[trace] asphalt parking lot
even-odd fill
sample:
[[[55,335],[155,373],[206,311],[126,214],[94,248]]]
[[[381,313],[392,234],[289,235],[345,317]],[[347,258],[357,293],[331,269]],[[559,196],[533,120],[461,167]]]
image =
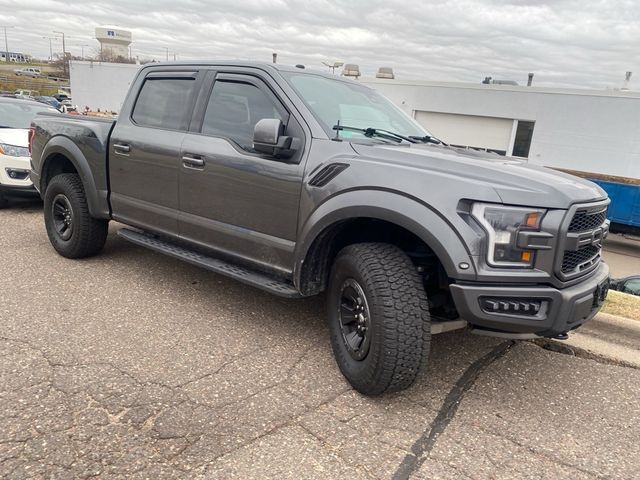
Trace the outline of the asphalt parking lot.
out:
[[[0,478],[308,478],[312,479],[493,478],[637,478],[640,467],[640,370],[549,351],[530,343],[515,343],[458,333],[434,336],[430,367],[411,390],[373,399],[356,394],[341,377],[331,355],[321,297],[298,301],[283,300],[124,242],[115,236],[115,224],[103,255],[83,261],[70,261],[56,255],[47,241],[38,204],[0,211]]]

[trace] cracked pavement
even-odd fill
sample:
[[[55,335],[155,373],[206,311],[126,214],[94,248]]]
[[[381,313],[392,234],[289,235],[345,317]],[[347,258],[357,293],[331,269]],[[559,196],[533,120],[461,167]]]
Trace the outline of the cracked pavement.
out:
[[[55,255],[45,235],[40,205],[31,204],[0,211],[0,478],[307,478],[311,479],[492,478],[637,478],[640,467],[640,370],[551,352],[530,343],[504,344],[501,340],[456,333],[434,336],[430,366],[411,390],[378,398],[366,398],[353,391],[340,375],[330,351],[322,298],[292,301],[280,299],[225,278],[137,247],[111,235],[102,256],[74,262]]]

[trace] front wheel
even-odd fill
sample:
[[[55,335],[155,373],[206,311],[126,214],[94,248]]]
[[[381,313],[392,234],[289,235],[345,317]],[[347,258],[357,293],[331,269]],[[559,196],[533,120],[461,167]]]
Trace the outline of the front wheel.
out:
[[[409,257],[401,250],[393,245],[377,243],[363,243],[348,246],[339,252],[332,269],[327,299],[328,303],[328,317],[332,347],[340,370],[355,389],[364,394],[375,395],[405,389],[415,381],[419,371],[427,362],[430,344],[430,319],[427,298],[421,279]]]
[[[94,255],[101,251],[106,241],[108,230],[108,221],[95,219],[90,215],[83,185],[78,174],[60,174],[53,178],[47,187],[44,199],[44,215],[46,230],[50,241],[55,250],[61,255],[68,258],[82,258]]]

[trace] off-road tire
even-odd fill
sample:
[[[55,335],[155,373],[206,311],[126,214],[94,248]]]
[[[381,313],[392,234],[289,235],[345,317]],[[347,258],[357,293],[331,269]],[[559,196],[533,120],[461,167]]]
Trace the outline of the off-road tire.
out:
[[[383,393],[403,390],[414,382],[419,372],[427,363],[430,346],[430,318],[427,296],[418,272],[408,256],[396,246],[380,243],[361,243],[348,246],[339,252],[332,266],[327,297],[328,315],[331,342],[335,357],[341,372],[356,390],[367,395],[379,395]],[[344,286],[351,279],[358,283],[364,293],[369,312],[369,331],[371,335],[366,356],[360,360],[355,360],[349,350],[342,328],[340,306],[343,302]]]
[[[47,186],[44,198],[44,217],[47,234],[52,245],[59,254],[67,258],[76,259],[83,258],[95,255],[101,251],[105,244],[108,231],[108,221],[96,219],[90,216],[85,191],[81,180],[78,174],[61,174],[54,177]],[[65,239],[56,229],[53,210],[54,202],[67,199],[73,227],[69,238]]]

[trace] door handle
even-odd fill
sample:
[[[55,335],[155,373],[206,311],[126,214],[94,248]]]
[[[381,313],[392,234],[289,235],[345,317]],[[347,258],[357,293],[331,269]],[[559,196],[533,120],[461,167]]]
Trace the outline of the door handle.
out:
[[[195,169],[200,169],[204,168],[205,164],[205,160],[203,158],[189,155],[184,155],[182,158],[183,164],[185,167]]]
[[[130,146],[131,145],[115,143],[114,145],[113,143],[114,151],[117,153],[122,153],[120,154],[129,153],[131,149]]]

